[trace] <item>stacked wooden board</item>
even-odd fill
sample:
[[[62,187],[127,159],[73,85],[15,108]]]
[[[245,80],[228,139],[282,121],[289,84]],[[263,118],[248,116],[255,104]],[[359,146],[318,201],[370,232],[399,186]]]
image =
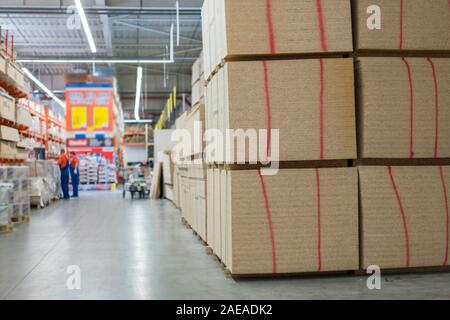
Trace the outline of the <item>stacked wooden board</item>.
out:
[[[242,130],[247,141],[252,140],[251,129],[267,132],[256,136],[257,146],[244,144],[244,158],[237,157],[237,146],[223,143],[213,153],[206,147],[206,220],[203,220],[203,210],[193,205],[199,197],[189,180],[191,165],[178,166],[180,206],[191,227],[197,232],[231,273],[236,276],[355,270],[377,265],[384,269],[448,266],[450,218],[448,200],[448,184],[450,172],[450,77],[450,8],[447,0],[425,1],[381,0],[338,0],[267,1],[206,0],[202,12],[204,77],[206,82],[205,111],[206,130],[215,130],[228,138],[227,130]],[[266,162],[281,167],[275,175],[264,175]]]
[[[377,1],[359,0],[354,2],[355,40],[358,56],[356,63],[358,102],[358,116],[359,155],[361,268],[376,264],[382,268],[395,269],[402,268],[448,266],[449,230],[448,184],[450,180],[450,128],[448,124],[450,120],[450,32],[450,11],[449,2],[445,0],[427,1],[413,0],[403,1],[375,0]],[[374,28],[377,20],[368,19],[367,8],[371,5],[374,19],[381,13],[381,29]],[[367,21],[374,21],[373,28],[368,28]]]
[[[240,149],[236,139],[234,144],[223,143],[223,150],[205,154],[208,163],[207,222],[207,243],[232,275],[275,274],[358,270],[358,201],[356,168],[348,168],[348,160],[357,158],[353,59],[345,58],[345,54],[352,52],[351,10],[349,1],[286,1],[270,2],[270,6],[262,5],[260,1],[208,1],[204,3],[202,15],[203,21],[205,76],[208,80],[206,98],[206,122],[208,130],[216,130],[227,138],[229,130],[247,132],[249,141],[252,129],[256,134],[257,145],[246,144]],[[268,162],[281,168],[275,175],[267,175],[261,164]],[[299,31],[308,36],[298,37]],[[325,28],[330,32],[324,37]]]

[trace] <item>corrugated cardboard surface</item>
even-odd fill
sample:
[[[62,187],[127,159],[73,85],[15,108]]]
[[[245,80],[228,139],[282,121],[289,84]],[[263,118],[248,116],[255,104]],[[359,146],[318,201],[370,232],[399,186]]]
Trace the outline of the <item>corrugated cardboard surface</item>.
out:
[[[19,140],[19,134],[17,129],[12,128],[5,126],[0,126],[0,139],[3,140],[13,142],[18,142]]]
[[[411,126],[411,110],[410,87],[407,67],[402,58],[361,58],[357,66],[358,80],[358,108],[359,126],[358,130],[359,156],[363,158],[410,158]],[[415,158],[433,158],[435,154],[436,128],[436,120],[438,120],[438,157],[450,157],[450,93],[450,59],[438,58],[431,59],[435,69],[438,92],[438,100],[436,109],[435,84],[432,65],[426,58],[405,58],[411,69],[413,94],[413,150]]]
[[[410,267],[437,266],[442,266],[446,252],[446,219],[445,198],[449,195],[444,193],[440,171],[440,167],[392,167],[392,174],[404,211],[410,246]],[[365,268],[370,265],[377,265],[383,268],[406,268],[406,241],[400,208],[387,167],[359,167],[361,207],[361,239],[362,267]],[[442,167],[442,175],[447,187],[447,194],[450,181],[450,167]]]
[[[15,99],[6,94],[0,93],[0,118],[1,118],[14,122],[16,121],[15,112]]]
[[[17,151],[14,144],[10,142],[2,141],[0,141],[0,157],[2,158],[11,159],[15,159],[15,156]]]
[[[315,59],[303,60],[267,61],[271,129],[279,129],[280,161],[311,160],[319,160],[321,155],[321,102],[321,74],[320,61]],[[211,93],[207,100],[206,116],[208,128],[217,128],[223,132],[227,129],[267,129],[268,116],[263,63],[259,62],[229,62],[219,73],[207,87],[211,86]],[[324,159],[352,159],[356,157],[356,135],[353,66],[353,59],[323,59],[323,133]],[[265,153],[263,149],[258,160],[265,160]],[[266,137],[260,146],[265,147]],[[271,145],[275,148],[275,139]]]
[[[329,52],[349,52],[353,50],[352,43],[350,0],[322,0],[321,2],[326,49],[322,47],[321,40],[320,22],[318,13],[317,0],[285,0],[283,1],[271,1],[271,15],[274,50],[275,54],[293,54]],[[202,14],[203,28],[205,72],[208,77],[221,60],[229,56],[256,55],[272,54],[271,46],[269,22],[265,1],[257,0],[206,0],[203,7]]]
[[[264,177],[273,225],[278,273],[318,272],[318,199],[316,169],[286,169],[280,171],[278,175]],[[227,256],[228,267],[233,274],[268,274],[273,272],[271,240],[261,184],[257,172],[253,170],[247,171],[231,171],[227,172],[229,178],[227,191],[220,194],[229,194],[227,210],[231,227],[226,228],[227,246],[224,256]],[[338,169],[320,169],[320,218],[322,271],[356,270],[358,266],[358,213],[357,172],[355,168],[340,168]]]
[[[448,0],[434,0],[430,1],[416,0],[404,0],[403,5],[403,50],[450,50],[450,6]],[[373,50],[400,50],[401,24],[400,25],[401,7],[401,0],[354,0],[355,8],[356,33],[355,36],[357,45],[357,49]],[[370,30],[367,26],[367,20],[370,16],[367,12],[367,8],[372,5],[376,5],[380,7],[381,11],[381,30]]]

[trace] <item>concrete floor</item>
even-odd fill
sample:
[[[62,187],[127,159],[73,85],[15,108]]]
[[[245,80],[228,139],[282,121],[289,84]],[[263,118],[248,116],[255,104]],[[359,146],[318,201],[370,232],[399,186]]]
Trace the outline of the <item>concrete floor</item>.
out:
[[[205,253],[205,249],[192,233],[181,224],[179,212],[167,201],[155,201],[123,200],[120,193],[82,193],[81,199],[58,202],[45,209],[33,211],[31,224],[17,226],[14,234],[0,235],[0,299],[7,299],[450,299],[450,275],[445,273],[384,276],[381,290],[367,290],[365,277],[335,276],[287,279],[235,281],[226,277],[218,263]],[[81,268],[81,290],[67,290],[67,268],[72,264]]]

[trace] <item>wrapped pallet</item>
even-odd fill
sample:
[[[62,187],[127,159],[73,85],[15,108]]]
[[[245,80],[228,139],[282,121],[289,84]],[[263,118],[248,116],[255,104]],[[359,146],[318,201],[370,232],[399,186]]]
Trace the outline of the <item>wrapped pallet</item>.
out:
[[[372,264],[387,269],[418,267],[447,266],[449,254],[449,221],[448,190],[450,179],[450,166],[422,166],[380,167],[359,167],[361,210],[361,267],[366,268]]]
[[[214,232],[213,249],[233,275],[251,275],[358,270],[358,206],[357,173],[356,168],[284,169],[274,176],[262,176],[258,170],[244,170],[228,171],[214,168],[215,187],[219,190],[213,194],[213,216]],[[210,237],[208,228],[208,242]]]
[[[279,149],[278,161],[356,159],[355,98],[354,94],[353,59],[308,59],[306,60],[293,60],[228,62],[212,79],[207,88],[206,111],[207,129],[218,129],[225,138],[227,130],[231,129],[236,134],[256,129],[257,148],[250,150],[248,144],[238,150],[245,155],[245,160],[249,161],[249,155],[258,156],[258,162],[266,159],[265,149],[270,146],[275,153]],[[208,162],[218,162],[237,163],[237,144],[227,144],[224,138],[222,160],[218,154],[214,159],[207,158]],[[277,140],[270,130],[278,130],[279,136]],[[261,136],[262,129],[271,132],[270,137],[266,134]],[[227,154],[234,155],[226,160]],[[275,159],[273,152],[271,157]]]
[[[232,59],[265,55],[289,55],[331,52],[349,52],[353,51],[350,0],[286,0],[282,1],[260,0],[205,0],[202,10],[204,67],[207,78],[224,59]]]
[[[356,49],[363,51],[383,50],[392,51],[450,51],[450,5],[448,0],[434,0],[430,1],[416,0],[354,0],[355,32],[355,37]]]
[[[0,183],[0,227],[4,227],[8,226],[11,222],[12,214],[12,210],[11,195],[13,186],[9,183]]]
[[[359,157],[364,158],[450,158],[450,91],[450,59],[442,58],[395,58],[359,58],[357,65],[358,87]]]
[[[12,210],[11,217],[15,222],[19,222],[29,218],[30,214],[30,199],[29,176],[29,168],[22,166],[0,166],[0,182],[12,185],[11,186],[11,191],[9,201]]]

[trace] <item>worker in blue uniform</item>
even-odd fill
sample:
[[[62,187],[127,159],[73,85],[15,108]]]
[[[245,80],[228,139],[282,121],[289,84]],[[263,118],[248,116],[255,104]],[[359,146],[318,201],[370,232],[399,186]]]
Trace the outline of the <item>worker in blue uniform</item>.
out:
[[[69,159],[64,149],[62,149],[60,153],[60,156],[57,162],[60,168],[61,174],[61,185],[63,193],[63,199],[70,199],[69,190],[69,168],[70,166]]]
[[[70,154],[70,173],[72,185],[73,193],[72,197],[77,198],[78,198],[79,180],[80,171],[79,170],[79,164],[80,162],[78,158],[73,150]]]

